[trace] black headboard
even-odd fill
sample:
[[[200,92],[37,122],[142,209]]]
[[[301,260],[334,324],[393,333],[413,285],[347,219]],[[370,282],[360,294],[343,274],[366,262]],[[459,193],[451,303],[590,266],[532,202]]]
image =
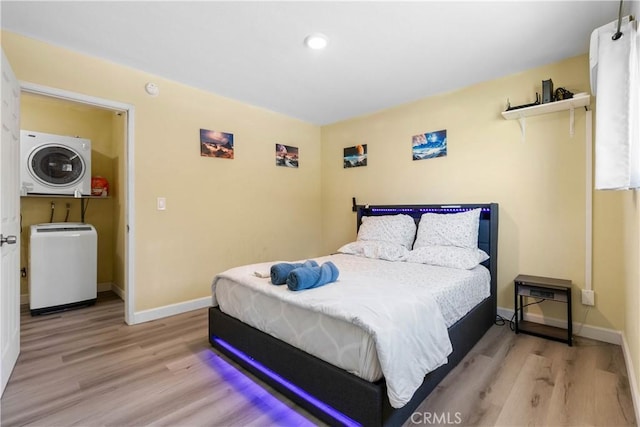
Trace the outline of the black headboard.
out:
[[[361,222],[363,216],[375,216],[405,214],[413,217],[417,225],[423,213],[429,213],[449,214],[458,213],[479,208],[481,209],[478,239],[478,244],[479,248],[485,251],[491,257],[483,264],[489,269],[491,276],[491,294],[493,298],[494,315],[497,309],[497,278],[498,248],[498,214],[499,208],[497,203],[490,203],[488,204],[435,205],[366,205],[357,207],[357,228],[359,229]]]

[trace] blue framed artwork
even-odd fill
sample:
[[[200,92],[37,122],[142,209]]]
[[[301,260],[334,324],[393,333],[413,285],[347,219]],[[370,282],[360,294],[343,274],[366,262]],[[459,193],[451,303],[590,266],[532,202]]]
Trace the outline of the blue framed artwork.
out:
[[[441,130],[432,132],[416,135],[412,137],[412,150],[413,160],[420,160],[447,156],[447,130]]]

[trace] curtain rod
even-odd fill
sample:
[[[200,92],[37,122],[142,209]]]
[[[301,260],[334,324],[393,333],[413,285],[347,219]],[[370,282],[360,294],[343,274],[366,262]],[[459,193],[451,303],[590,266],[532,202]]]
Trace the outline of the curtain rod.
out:
[[[619,8],[618,21],[617,32],[612,36],[612,40],[616,41],[617,40],[622,37],[623,33],[619,30],[621,30],[622,12],[623,0],[620,0]]]

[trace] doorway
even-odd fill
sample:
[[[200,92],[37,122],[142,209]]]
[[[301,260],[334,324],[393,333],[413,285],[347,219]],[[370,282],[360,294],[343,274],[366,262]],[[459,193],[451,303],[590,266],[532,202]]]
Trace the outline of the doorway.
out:
[[[92,221],[91,212],[92,207],[97,214],[92,219],[102,223],[107,238],[102,241],[103,263],[98,262],[98,291],[110,288],[124,300],[124,319],[127,324],[135,324],[134,303],[133,238],[134,234],[133,219],[133,176],[132,172],[134,136],[134,106],[127,104],[29,83],[21,83],[21,91],[24,97],[43,111],[50,109],[61,111],[67,110],[92,117],[106,129],[112,133],[111,148],[108,141],[98,141],[99,150],[92,150],[99,166],[91,171],[93,176],[102,170],[111,175],[113,186],[109,190],[113,196],[103,200],[85,199],[80,200],[60,199],[60,211],[58,216],[65,217],[71,209],[82,210],[82,216],[88,224]],[[31,207],[49,203],[51,198],[45,198],[39,201],[31,200],[26,201]],[[21,128],[31,130],[40,129],[28,129],[24,116]],[[49,130],[64,124],[51,123]],[[55,214],[55,208],[52,202],[51,219]],[[111,217],[112,222],[106,221],[106,217]],[[108,215],[99,214],[106,211]]]

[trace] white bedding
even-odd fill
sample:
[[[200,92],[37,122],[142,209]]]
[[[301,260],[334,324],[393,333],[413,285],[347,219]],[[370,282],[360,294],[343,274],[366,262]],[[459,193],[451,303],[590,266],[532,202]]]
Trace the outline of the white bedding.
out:
[[[382,374],[374,341],[366,331],[350,322],[335,318],[284,302],[269,295],[263,294],[227,278],[221,276],[216,283],[216,295],[223,312],[251,326],[333,365],[370,382],[374,382],[382,378]],[[269,278],[263,280],[269,283]]]
[[[256,264],[231,269],[217,276],[212,286],[214,307],[219,303],[222,311],[274,336],[326,360],[328,356],[315,354],[319,349],[331,353],[332,347],[342,350],[341,358],[352,359],[348,364],[373,367],[369,372],[358,372],[358,368],[343,367],[365,378],[379,376],[381,368],[387,383],[390,403],[395,407],[401,407],[409,400],[427,373],[445,363],[451,348],[446,329],[489,294],[489,273],[483,266],[469,271],[409,263],[384,261],[339,254],[316,259],[320,263],[331,259],[341,271],[338,282],[319,288],[300,292],[291,292],[284,286],[273,286],[268,279],[256,277],[254,271],[267,272],[273,263]],[[258,292],[261,299],[286,301],[301,311],[293,321],[281,315],[280,308],[257,306],[253,297],[247,305],[246,290],[239,291],[238,285]],[[333,337],[330,341],[309,339],[305,322],[325,330],[324,337]],[[321,314],[323,319],[307,320],[302,309]],[[344,342],[335,329],[350,329],[351,338]],[[284,338],[278,330],[293,330],[297,332]],[[306,348],[298,342],[310,342],[317,350]],[[349,347],[357,347],[356,351],[348,352]],[[282,321],[291,323],[283,328]]]

